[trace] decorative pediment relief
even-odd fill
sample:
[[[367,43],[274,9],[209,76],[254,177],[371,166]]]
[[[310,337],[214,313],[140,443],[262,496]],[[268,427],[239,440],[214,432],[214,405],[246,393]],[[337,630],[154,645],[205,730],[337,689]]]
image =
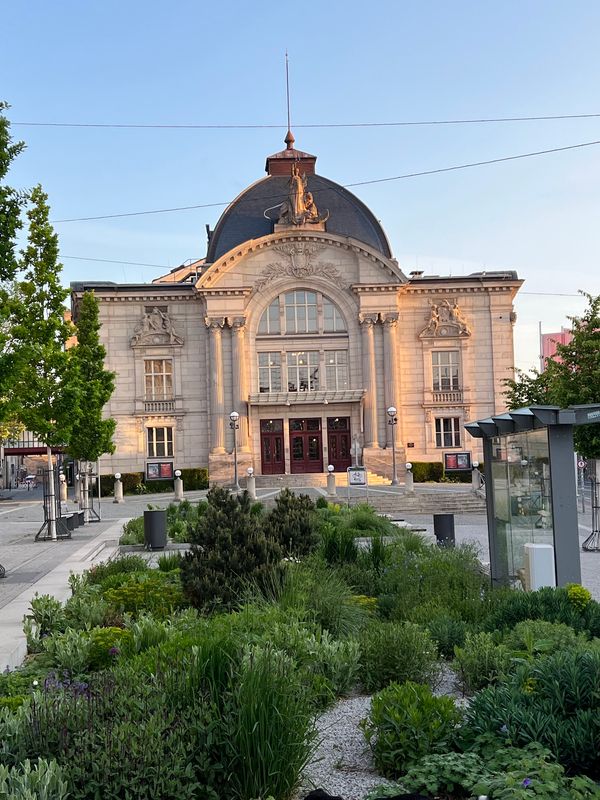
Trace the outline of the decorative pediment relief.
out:
[[[466,337],[471,336],[471,330],[456,300],[451,304],[446,298],[439,303],[430,303],[429,315],[427,324],[419,334],[420,338],[457,337]]]
[[[319,254],[325,249],[324,245],[314,243],[294,242],[274,246],[273,250],[278,252],[284,257],[281,261],[270,263],[261,273],[254,287],[255,292],[261,291],[267,285],[278,278],[289,277],[300,279],[315,277],[322,277],[334,283],[339,287],[344,289],[348,288],[348,283],[339,271],[332,263],[316,260]]]
[[[173,324],[168,314],[155,306],[150,312],[144,313],[140,321],[134,329],[134,334],[130,342],[132,347],[158,345],[170,345],[179,346],[183,345],[183,338],[175,332]]]

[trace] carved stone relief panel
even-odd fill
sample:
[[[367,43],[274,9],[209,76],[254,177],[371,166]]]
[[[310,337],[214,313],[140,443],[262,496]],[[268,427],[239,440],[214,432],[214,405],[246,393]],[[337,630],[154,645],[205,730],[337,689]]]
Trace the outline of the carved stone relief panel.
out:
[[[173,323],[168,313],[155,306],[151,311],[144,313],[140,321],[135,327],[133,336],[130,343],[132,347],[155,345],[171,345],[182,346],[184,341],[182,337],[176,333]]]
[[[274,280],[284,277],[290,277],[300,279],[305,279],[313,277],[321,277],[334,283],[340,288],[347,289],[349,284],[335,266],[331,263],[317,260],[320,253],[325,249],[325,245],[314,243],[294,242],[274,246],[273,250],[281,254],[282,259],[269,264],[261,273],[253,289],[257,293]]]
[[[456,300],[451,304],[446,298],[438,303],[430,302],[429,312],[426,325],[419,334],[420,338],[455,337],[466,337],[471,336],[471,330]]]

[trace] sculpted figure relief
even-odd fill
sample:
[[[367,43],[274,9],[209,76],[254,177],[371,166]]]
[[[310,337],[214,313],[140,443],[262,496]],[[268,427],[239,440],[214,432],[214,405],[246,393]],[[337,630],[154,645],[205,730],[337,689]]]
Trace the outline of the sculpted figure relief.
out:
[[[471,336],[471,331],[462,312],[459,307],[456,299],[452,306],[446,298],[439,303],[430,302],[430,315],[427,324],[420,334],[421,337],[451,336]]]
[[[183,345],[183,338],[176,333],[174,329],[173,324],[169,316],[158,307],[154,307],[150,312],[145,313],[140,321],[134,330],[134,335],[131,340],[131,345],[168,344]]]
[[[299,164],[294,162],[291,168],[291,174],[289,185],[288,199],[282,204],[278,223],[285,224],[302,225],[308,223],[317,223],[326,221],[329,215],[327,211],[320,215],[316,206],[312,193],[307,190],[307,179],[305,175],[301,175]]]

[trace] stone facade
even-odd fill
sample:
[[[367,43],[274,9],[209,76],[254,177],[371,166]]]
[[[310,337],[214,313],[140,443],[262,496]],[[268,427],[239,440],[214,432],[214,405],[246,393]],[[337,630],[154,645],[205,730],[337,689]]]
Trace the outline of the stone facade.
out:
[[[482,455],[462,427],[465,422],[500,412],[504,407],[502,380],[513,376],[513,300],[521,283],[514,272],[479,273],[462,277],[406,276],[383,246],[356,238],[361,230],[336,231],[334,213],[327,221],[312,225],[300,216],[300,224],[273,221],[271,232],[236,243],[213,261],[179,269],[149,285],[73,284],[73,311],[84,289],[94,289],[100,305],[102,339],[107,349],[107,367],[117,373],[116,390],[105,412],[117,420],[116,453],[101,460],[102,473],[144,471],[148,463],[171,462],[175,468],[209,466],[212,481],[230,481],[234,430],[230,428],[229,414],[233,409],[240,414],[237,442],[240,471],[251,465],[257,474],[323,471],[331,461],[340,472],[355,459],[378,472],[390,472],[392,432],[385,409],[398,408],[396,434],[397,461],[442,461],[443,453],[470,450],[475,460]],[[236,208],[232,203],[212,235],[224,237]],[[288,153],[274,155],[278,170]],[[220,243],[213,240],[208,249],[215,252]]]

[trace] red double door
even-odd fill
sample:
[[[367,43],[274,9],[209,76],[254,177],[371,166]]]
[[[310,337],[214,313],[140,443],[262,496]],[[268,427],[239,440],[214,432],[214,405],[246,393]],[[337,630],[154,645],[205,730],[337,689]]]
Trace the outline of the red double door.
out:
[[[322,472],[324,467],[323,458],[323,432],[320,418],[289,419],[290,469],[292,474],[301,474]],[[261,458],[262,474],[283,474],[285,469],[283,420],[260,420],[261,442]],[[350,423],[349,418],[343,417],[327,418],[328,463],[334,466],[335,471],[345,471],[351,464],[351,452]]]

